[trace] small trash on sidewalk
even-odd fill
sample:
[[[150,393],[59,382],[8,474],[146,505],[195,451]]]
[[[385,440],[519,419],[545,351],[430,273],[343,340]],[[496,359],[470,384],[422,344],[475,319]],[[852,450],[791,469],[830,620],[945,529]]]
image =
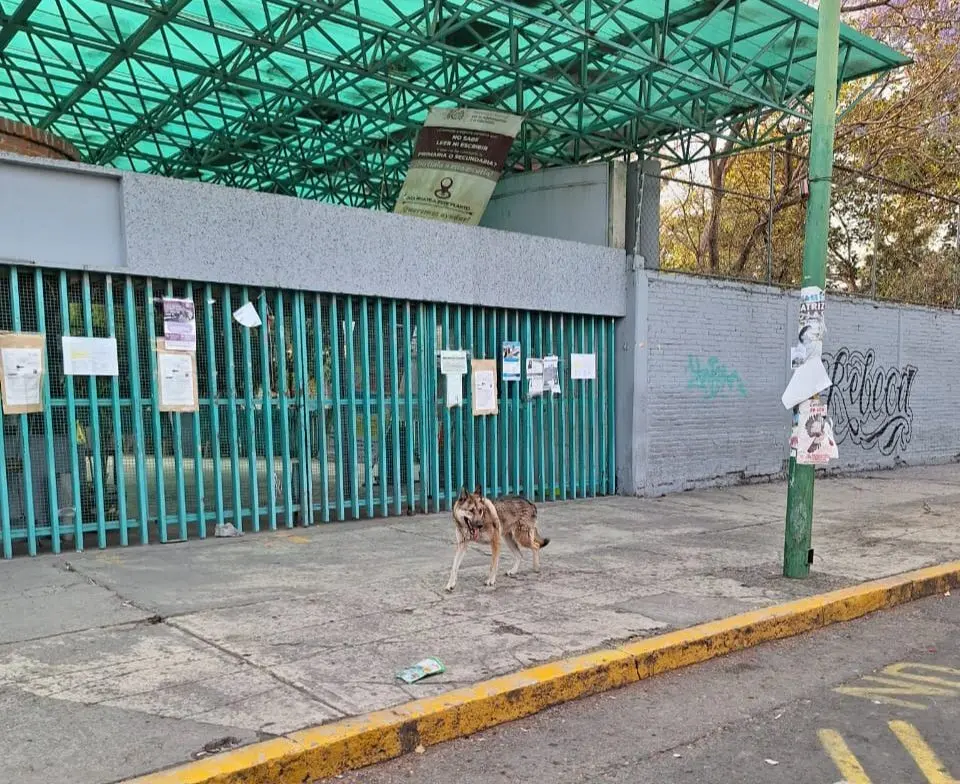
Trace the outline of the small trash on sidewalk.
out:
[[[424,754],[425,752],[425,747],[421,744],[421,745],[416,746],[415,753],[420,754]]]
[[[243,536],[243,532],[239,531],[232,523],[228,523],[224,524],[219,524],[215,526],[214,533],[214,537],[236,537]]]
[[[405,669],[397,673],[396,677],[406,683],[411,684],[424,678],[445,672],[445,667],[441,661],[435,657],[428,657]]]
[[[775,766],[779,765],[779,761],[768,758],[766,760],[765,758],[765,763],[772,766]]]

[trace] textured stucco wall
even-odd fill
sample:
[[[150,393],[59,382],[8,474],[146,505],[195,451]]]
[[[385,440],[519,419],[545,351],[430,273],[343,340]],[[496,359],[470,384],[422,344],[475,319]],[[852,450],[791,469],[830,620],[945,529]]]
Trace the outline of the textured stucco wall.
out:
[[[642,493],[653,494],[777,475],[785,469],[791,417],[779,400],[789,378],[789,347],[795,340],[797,311],[795,291],[646,272],[646,409],[640,453]],[[827,297],[825,354],[836,382],[830,407],[840,441],[840,459],[829,467],[834,470],[942,462],[960,457],[960,420],[951,412],[960,389],[960,368],[956,348],[960,343],[960,314],[923,308]]]
[[[620,316],[624,313],[625,269],[623,250],[497,230],[462,226],[206,184],[101,169],[83,165],[0,156],[0,193],[17,178],[18,199],[35,192],[21,187],[23,178],[49,179],[53,173],[63,188],[46,188],[34,204],[21,204],[22,211],[37,213],[55,208],[69,216],[77,201],[69,198],[71,181],[91,182],[91,173],[120,183],[122,215],[112,223],[117,251],[78,261],[74,252],[48,248],[40,232],[19,232],[15,249],[0,235],[0,260],[214,282],[560,312]],[[98,195],[91,192],[84,199],[85,209],[109,216],[117,211],[113,203],[95,204]],[[72,236],[68,219],[65,237]]]

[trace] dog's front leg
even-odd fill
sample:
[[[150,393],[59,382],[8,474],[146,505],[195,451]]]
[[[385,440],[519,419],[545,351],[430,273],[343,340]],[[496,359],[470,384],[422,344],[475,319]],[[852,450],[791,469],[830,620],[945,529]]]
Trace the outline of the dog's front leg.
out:
[[[491,540],[492,559],[488,578],[484,584],[490,587],[495,586],[497,574],[500,551],[500,539],[499,532],[496,532]]]
[[[449,580],[446,586],[446,591],[452,591],[456,586],[459,568],[467,550],[467,542],[458,538],[458,540]]]

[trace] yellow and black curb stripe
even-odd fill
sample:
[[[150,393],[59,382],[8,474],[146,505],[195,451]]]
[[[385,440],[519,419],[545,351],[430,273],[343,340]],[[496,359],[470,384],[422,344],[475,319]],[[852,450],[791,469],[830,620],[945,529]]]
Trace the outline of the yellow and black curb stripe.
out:
[[[539,712],[548,707],[612,689],[773,640],[786,638],[960,587],[960,560],[774,606],[555,662],[537,666],[438,696],[304,730],[132,780],[129,784],[302,784],[397,757],[417,749],[465,736]]]

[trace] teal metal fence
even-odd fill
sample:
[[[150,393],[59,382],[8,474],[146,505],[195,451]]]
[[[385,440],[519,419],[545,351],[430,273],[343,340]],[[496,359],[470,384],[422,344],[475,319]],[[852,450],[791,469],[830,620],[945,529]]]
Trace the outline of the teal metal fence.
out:
[[[480,486],[490,495],[522,494],[539,501],[589,497],[615,492],[614,395],[614,321],[604,318],[114,276],[9,266],[0,268],[0,331],[44,333],[46,349],[42,413],[3,415],[0,492],[3,555],[207,537],[217,524],[230,522],[243,531],[450,509],[461,486]],[[468,382],[463,407],[447,409],[437,355],[441,349],[463,349],[474,358],[497,358],[503,340],[521,340],[524,356],[559,355],[562,394],[526,399],[527,382],[500,382],[499,416],[473,417]],[[192,298],[196,309],[199,412],[169,413],[159,411],[155,344],[163,334],[162,298],[168,296]],[[63,335],[117,338],[119,377],[64,376],[61,341]],[[570,353],[596,353],[597,380],[570,381]],[[249,300],[256,308],[264,325],[249,330],[232,319],[232,312]]]

